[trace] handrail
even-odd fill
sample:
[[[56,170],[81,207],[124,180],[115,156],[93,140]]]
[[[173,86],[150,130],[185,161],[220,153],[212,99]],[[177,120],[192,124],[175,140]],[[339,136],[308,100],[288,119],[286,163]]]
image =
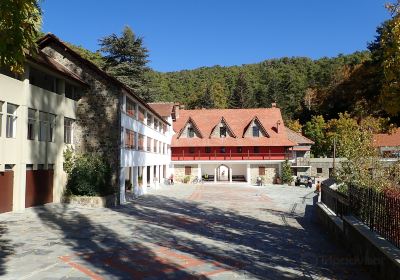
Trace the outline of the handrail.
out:
[[[233,152],[225,153],[217,153],[215,150],[214,153],[185,153],[183,150],[182,153],[171,153],[172,160],[178,160],[176,161],[185,160],[281,160],[286,159],[290,160],[294,158],[292,153],[249,153],[251,152],[243,153],[231,153]]]

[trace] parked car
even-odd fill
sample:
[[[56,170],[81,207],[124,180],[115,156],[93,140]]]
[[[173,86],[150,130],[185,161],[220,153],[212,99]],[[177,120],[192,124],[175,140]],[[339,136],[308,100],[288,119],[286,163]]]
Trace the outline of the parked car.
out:
[[[302,185],[307,186],[309,180],[311,179],[311,180],[314,185],[315,181],[315,177],[313,177],[306,175],[300,175],[299,177],[298,175],[295,181],[295,185],[298,186]]]

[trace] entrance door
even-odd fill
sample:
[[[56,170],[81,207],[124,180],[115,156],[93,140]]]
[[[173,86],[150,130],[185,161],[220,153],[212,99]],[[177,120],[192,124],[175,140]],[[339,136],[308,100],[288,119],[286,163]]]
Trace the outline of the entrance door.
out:
[[[8,212],[12,211],[13,199],[13,171],[6,171],[4,172],[0,172],[0,213]]]
[[[25,206],[26,208],[38,205],[42,205],[48,203],[53,202],[53,178],[54,170],[26,170],[26,189]]]
[[[228,167],[224,165],[220,165],[217,169],[217,180],[220,181],[229,181],[229,169]]]

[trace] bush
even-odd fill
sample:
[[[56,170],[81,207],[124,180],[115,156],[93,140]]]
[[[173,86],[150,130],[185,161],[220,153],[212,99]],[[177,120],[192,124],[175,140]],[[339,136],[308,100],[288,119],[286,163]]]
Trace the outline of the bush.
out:
[[[281,178],[283,183],[286,184],[290,184],[293,180],[292,174],[292,170],[290,165],[288,161],[289,160],[285,160],[285,161],[282,166],[282,178]]]
[[[184,183],[188,183],[190,180],[190,176],[188,175],[184,177],[183,182]]]
[[[66,165],[70,167],[66,171],[68,174],[68,179],[66,193],[74,195],[99,196],[104,196],[113,193],[113,188],[112,190],[110,181],[111,173],[111,169],[101,156],[94,154],[83,154],[71,156],[67,161],[66,157]]]

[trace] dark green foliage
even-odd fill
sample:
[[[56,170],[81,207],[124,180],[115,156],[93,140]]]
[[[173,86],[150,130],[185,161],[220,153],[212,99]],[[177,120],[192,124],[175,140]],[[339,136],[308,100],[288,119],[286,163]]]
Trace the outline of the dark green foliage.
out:
[[[292,170],[289,162],[287,161],[289,160],[285,160],[282,165],[282,182],[286,184],[290,184],[293,180]]]
[[[150,70],[147,66],[148,60],[148,50],[143,45],[143,37],[137,37],[129,27],[125,27],[121,37],[118,37],[115,33],[100,40],[101,49],[99,50],[104,53],[105,66],[104,67],[106,71],[118,79],[130,88],[147,102],[153,101],[151,94],[152,93],[148,87],[149,82],[145,73]]]
[[[104,196],[114,193],[111,187],[111,169],[101,156],[93,154],[83,154],[66,158],[65,159],[69,167],[67,171],[68,175],[68,179],[66,192],[69,195]]]
[[[237,109],[240,108],[252,108],[257,107],[256,101],[252,92],[247,83],[245,75],[243,72],[240,72],[237,79],[235,86],[230,97],[228,101],[229,105],[229,108]]]

